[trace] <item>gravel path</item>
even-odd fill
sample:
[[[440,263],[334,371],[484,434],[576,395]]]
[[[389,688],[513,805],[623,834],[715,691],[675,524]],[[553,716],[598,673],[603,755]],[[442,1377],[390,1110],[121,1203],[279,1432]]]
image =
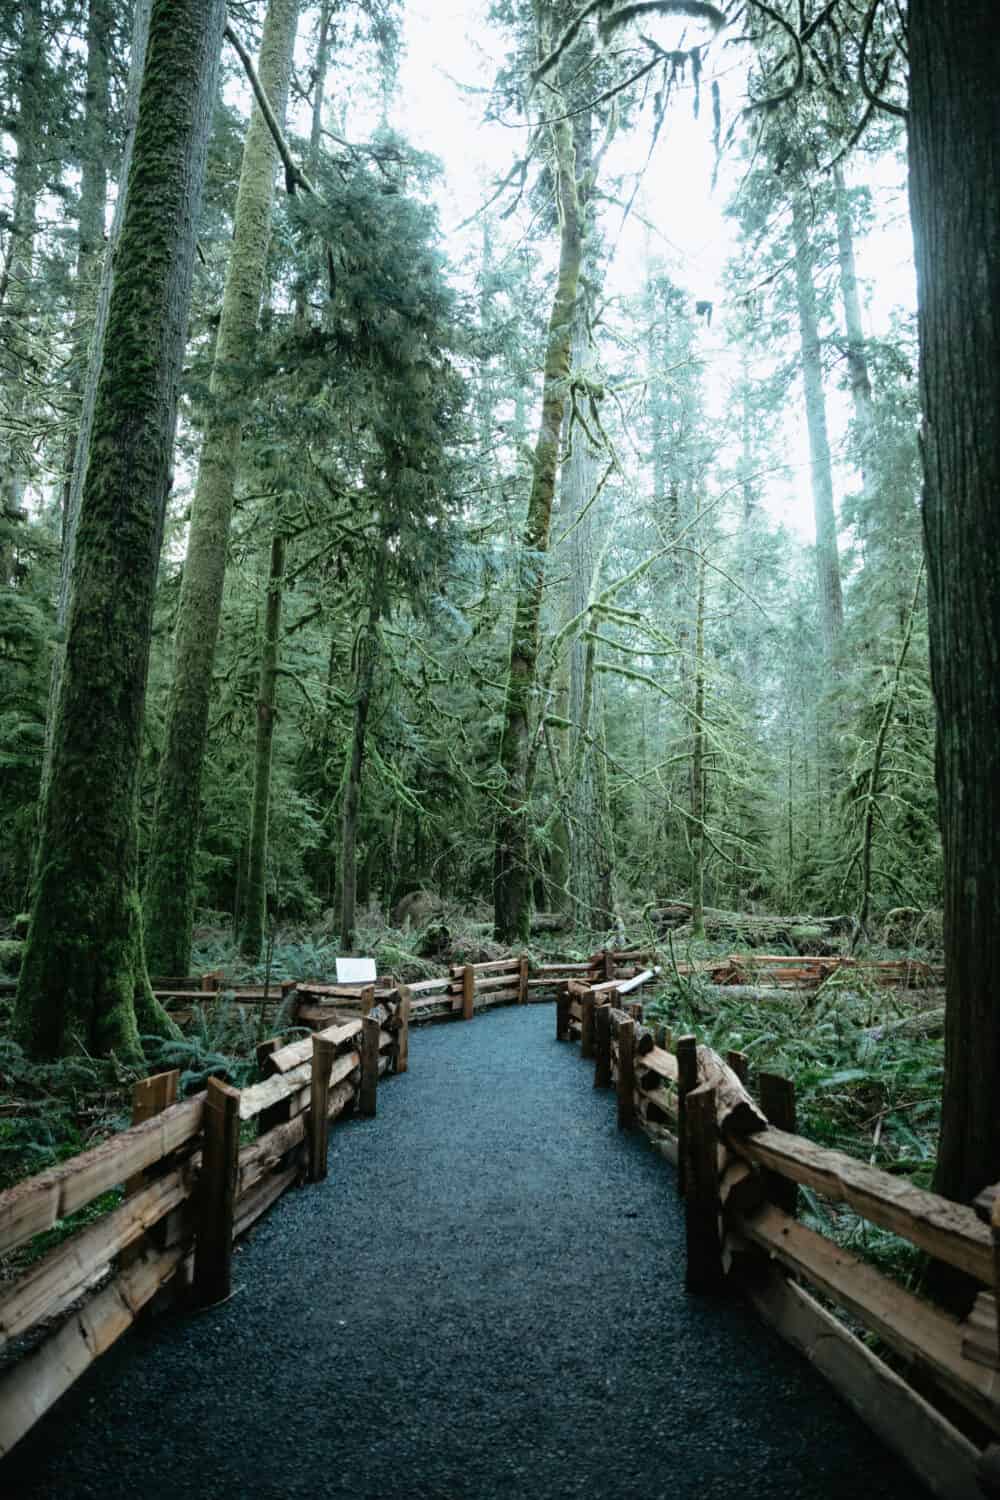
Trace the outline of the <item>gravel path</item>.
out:
[[[236,1296],[224,1307],[192,1317],[151,1319],[104,1357],[0,1468],[0,1493],[12,1500],[162,1500],[320,1497],[362,1500],[660,1499],[856,1497],[859,1481],[881,1500],[915,1500],[919,1488],[808,1366],[738,1302],[692,1299],[682,1291],[683,1223],[671,1172],[640,1137],[616,1132],[612,1099],[595,1091],[576,1049],[554,1043],[552,1009],[500,1010],[463,1024],[420,1030],[411,1037],[411,1072],[380,1089],[378,1121],[355,1121],[332,1131],[328,1183],[286,1195],[235,1256]]]

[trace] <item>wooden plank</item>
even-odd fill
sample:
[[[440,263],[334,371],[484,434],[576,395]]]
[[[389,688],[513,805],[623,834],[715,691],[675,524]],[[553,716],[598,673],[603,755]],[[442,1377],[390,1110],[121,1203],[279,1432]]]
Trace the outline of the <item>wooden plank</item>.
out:
[[[331,1043],[336,1050],[361,1033],[362,1019],[356,1018],[332,1026],[319,1033],[307,1037],[283,1047],[271,1054],[267,1062],[267,1067],[270,1074],[290,1072],[305,1063],[311,1064],[314,1042],[317,1036]]]
[[[92,1298],[30,1356],[18,1362],[0,1381],[0,1457],[4,1457],[84,1372],[134,1321],[139,1311],[175,1273],[187,1254],[187,1246],[177,1245],[165,1250],[149,1251]]]
[[[772,1269],[751,1281],[746,1291],[761,1317],[804,1354],[862,1420],[907,1464],[917,1477],[940,1500],[983,1500],[975,1479],[979,1454],[975,1446],[817,1303],[805,1290],[788,1282],[782,1273]]]
[[[748,1160],[805,1185],[833,1201],[846,1203],[864,1218],[907,1239],[931,1255],[967,1273],[985,1285],[993,1285],[993,1249],[990,1231],[969,1207],[959,1205],[851,1157],[770,1127],[766,1132],[749,1137],[728,1136],[730,1146]]]
[[[508,973],[485,977],[474,976],[474,993],[478,995],[497,990],[514,988],[516,993],[520,983],[519,975]],[[452,980],[449,984],[449,993],[464,995],[465,991],[465,982],[464,978],[460,980]],[[473,965],[468,968],[473,969]]]
[[[27,1179],[0,1193],[0,1253],[15,1248],[112,1188],[118,1186],[191,1141],[201,1130],[206,1097],[204,1092],[171,1107],[146,1122],[129,1128],[66,1162]]]
[[[412,1005],[412,992],[408,986],[402,984],[398,987],[400,997],[396,1020],[394,1064],[394,1071],[397,1075],[406,1073],[408,1069],[409,1028]]]
[[[379,1038],[380,1028],[377,1020],[366,1018],[362,1035],[361,1048],[361,1080],[359,1094],[359,1114],[369,1118],[375,1117],[377,1110],[377,1084],[379,1073]]]
[[[242,1091],[240,1098],[240,1117],[243,1122],[261,1116],[261,1133],[263,1134],[282,1121],[275,1115],[265,1120],[271,1110],[283,1105],[288,1106],[284,1113],[285,1120],[298,1112],[307,1105],[311,1074],[311,1063],[307,1062],[286,1074],[277,1074]],[[360,1063],[360,1054],[356,1051],[339,1055],[331,1073],[331,1087],[349,1075]]]
[[[303,1110],[293,1118],[278,1125],[255,1141],[240,1149],[237,1188],[237,1202],[241,1200],[246,1193],[289,1153],[305,1142],[309,1115]],[[327,1110],[329,1120],[335,1120],[353,1101],[356,1094],[356,1082],[349,1077],[331,1084],[328,1094]],[[339,1070],[345,1059],[338,1059],[334,1066],[334,1073]]]
[[[719,1133],[717,1117],[718,1104],[716,1087],[706,1082],[686,1094],[684,1147],[686,1162],[685,1167],[686,1289],[693,1293],[712,1293],[720,1290],[724,1280],[722,1256],[720,1182],[719,1177]]]
[[[234,1214],[239,1152],[240,1092],[215,1079],[209,1079],[207,1087],[202,1164],[197,1207],[197,1233],[194,1270],[194,1289],[197,1300],[203,1306],[220,1302],[230,1295]]]
[[[312,1182],[324,1181],[327,1177],[328,1139],[329,1126],[328,1105],[331,1073],[336,1057],[336,1045],[332,1039],[317,1035],[312,1038],[313,1051],[310,1084],[310,1104],[307,1130],[308,1146],[309,1177]]]
[[[492,974],[509,974],[519,970],[522,962],[521,958],[505,959],[466,965],[451,965],[449,972],[454,977],[462,978],[466,969],[471,969],[475,975]]]
[[[643,1054],[638,1065],[642,1069],[646,1069],[655,1073],[668,1084],[676,1086],[679,1078],[678,1060],[676,1056],[660,1047],[655,1046]]]
[[[617,1032],[618,1055],[617,1084],[617,1121],[619,1129],[632,1128],[635,1122],[634,1023],[630,1019],[621,1022]]]
[[[137,1125],[155,1117],[177,1102],[180,1071],[174,1069],[138,1081],[133,1087],[132,1106],[132,1124]],[[124,1189],[125,1197],[129,1198],[142,1190],[148,1175],[148,1169],[128,1179]],[[121,1251],[123,1268],[141,1252],[143,1242],[141,1237]]]
[[[234,1239],[238,1238],[257,1222],[287,1189],[293,1185],[300,1175],[300,1167],[297,1161],[261,1178],[244,1196],[237,1204],[234,1226]]]
[[[408,985],[412,997],[419,997],[441,993],[447,990],[449,985],[448,977],[418,981]]]
[[[193,1162],[189,1162],[144,1185],[126,1201],[55,1248],[13,1282],[0,1284],[0,1347],[56,1313],[85,1292],[123,1250],[140,1244],[146,1231],[190,1197],[193,1178]]]
[[[857,1257],[799,1223],[769,1203],[756,1212],[736,1219],[735,1226],[744,1239],[766,1251],[770,1257],[796,1272],[877,1333],[891,1347],[946,1390],[988,1428],[1000,1433],[1000,1376],[962,1355],[964,1325],[938,1308],[912,1294]]]
[[[534,969],[534,973],[540,975],[549,975],[560,978],[570,975],[585,975],[593,971],[595,965],[591,962],[568,962],[566,963],[549,963],[537,964]]]
[[[771,1126],[791,1134],[796,1134],[796,1102],[794,1081],[768,1071],[758,1074],[758,1085],[761,1106]],[[765,1171],[763,1175],[766,1195],[771,1202],[788,1214],[794,1217],[798,1207],[798,1189],[797,1184],[781,1174]]]
[[[767,1129],[767,1118],[753,1100],[736,1074],[711,1047],[699,1046],[697,1050],[699,1084],[708,1083],[715,1087],[719,1112],[719,1129],[728,1133],[749,1134]]]

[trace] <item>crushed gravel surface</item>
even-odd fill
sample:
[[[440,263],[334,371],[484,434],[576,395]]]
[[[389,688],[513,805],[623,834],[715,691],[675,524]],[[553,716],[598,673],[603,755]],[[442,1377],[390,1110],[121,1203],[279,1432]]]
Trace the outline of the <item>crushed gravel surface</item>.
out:
[[[854,1500],[860,1488],[885,1500],[916,1500],[921,1487],[842,1404],[812,1368],[735,1300],[696,1299],[683,1293],[683,1220],[672,1172],[640,1136],[617,1132],[612,1097],[596,1091],[576,1048],[555,1043],[552,1007],[511,1008],[411,1035],[410,1073],[380,1087],[378,1120],[349,1122],[332,1130],[329,1180],[286,1195],[239,1249],[234,1262],[235,1297],[217,1310],[147,1320],[98,1362],[0,1468],[3,1500],[183,1500],[258,1497],[262,1500],[514,1500],[518,1497],[650,1500],[761,1500],[772,1496]]]

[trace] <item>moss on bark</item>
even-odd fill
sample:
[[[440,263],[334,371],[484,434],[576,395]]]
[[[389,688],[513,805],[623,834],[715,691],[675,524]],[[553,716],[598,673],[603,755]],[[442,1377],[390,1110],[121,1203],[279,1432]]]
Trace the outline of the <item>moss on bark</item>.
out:
[[[240,450],[247,367],[251,359],[265,278],[277,153],[262,114],[255,104],[245,142],[235,216],[233,245],[226,282],[211,380],[211,396],[194,497],[175,639],[175,662],[147,876],[145,903],[146,945],[152,967],[163,973],[185,973],[190,961],[195,890],[195,863],[200,821],[200,790],[235,486]],[[271,0],[265,22],[259,69],[262,85],[280,122],[284,116],[300,0]]]
[[[45,794],[32,913],[15,1006],[16,1032],[35,1055],[54,1056],[84,1045],[91,1052],[140,1058],[138,1014],[146,1028],[171,1025],[150,994],[144,961],[137,882],[137,788],[154,591],[170,471],[178,385],[189,305],[195,234],[225,14],[223,0],[155,0],[114,282],[102,355],[77,533],[65,657],[55,709],[50,777]]]

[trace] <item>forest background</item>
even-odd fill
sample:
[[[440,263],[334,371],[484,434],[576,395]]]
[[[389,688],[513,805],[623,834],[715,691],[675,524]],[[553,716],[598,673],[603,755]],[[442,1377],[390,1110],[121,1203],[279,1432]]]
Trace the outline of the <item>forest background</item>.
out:
[[[99,830],[78,844],[58,929],[34,930],[22,975],[18,1034],[44,1054],[86,1020],[128,1052],[162,1023],[150,1002],[135,1021],[95,1021],[98,991],[148,989],[147,972],[179,973],[223,955],[225,930],[248,964],[309,964],[384,938],[404,896],[426,888],[436,932],[394,936],[385,957],[433,963],[447,955],[456,920],[493,922],[498,943],[527,940],[534,908],[563,922],[563,948],[663,933],[657,912],[686,901],[695,944],[716,911],[845,914],[851,943],[935,947],[942,888],[921,528],[916,329],[911,269],[900,269],[906,141],[899,101],[903,48],[899,10],[824,6],[802,27],[771,6],[733,7],[719,38],[708,6],[585,7],[504,3],[469,10],[470,41],[448,47],[453,21],[383,1],[235,7],[204,146],[208,169],[193,235],[193,283],[160,562],[144,651],[134,788],[95,755],[115,726],[96,717],[75,803],[49,772],[73,747],[54,743],[50,697],[59,687],[85,463],[89,360],[137,103],[136,62],[150,7],[29,0],[0,32],[3,110],[0,434],[4,481],[0,522],[0,911],[29,908],[39,840],[39,787]],[[434,96],[490,122],[483,152],[493,180],[429,156],[419,120],[435,48]],[[70,952],[88,997],[36,1021],[31,1006]],[[92,902],[132,913],[108,979]],[[254,109],[236,43],[256,59],[271,126]],[[710,222],[727,253],[685,251]],[[940,1083],[940,1057],[926,1063],[921,1109]],[[424,93],[404,57],[412,21]],[[697,193],[713,193],[724,220],[704,213]]]

